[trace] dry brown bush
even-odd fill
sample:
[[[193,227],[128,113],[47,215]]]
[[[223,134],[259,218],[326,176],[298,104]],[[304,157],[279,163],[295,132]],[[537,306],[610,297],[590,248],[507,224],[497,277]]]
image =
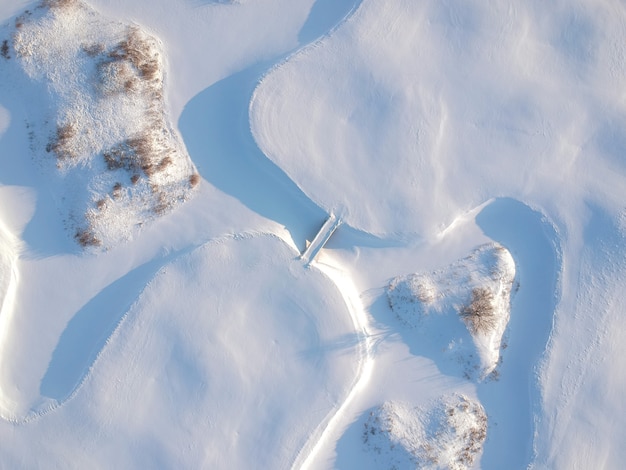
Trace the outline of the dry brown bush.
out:
[[[2,45],[0,48],[0,55],[6,59],[10,59],[9,48],[8,40],[5,39],[2,43]]]
[[[75,237],[77,241],[82,247],[95,246],[100,246],[101,242],[90,229],[81,229],[76,232]]]
[[[95,43],[88,45],[82,44],[81,49],[90,57],[95,57],[103,53],[105,49],[104,45],[100,43]]]
[[[112,197],[115,199],[119,199],[120,196],[121,198],[122,188],[122,184],[118,182],[116,182],[113,187],[112,193]]]
[[[158,78],[161,65],[160,66],[159,56],[147,38],[142,34],[138,28],[134,27],[129,29],[126,38],[121,42],[109,53],[109,57],[115,60],[126,60],[130,61],[144,80],[151,81]]]
[[[124,169],[130,170],[134,168],[134,155],[130,148],[125,143],[121,143],[107,151],[103,152],[103,157],[109,170]]]
[[[193,189],[200,181],[200,175],[197,173],[193,173],[195,174],[190,175],[189,180],[190,185]]]
[[[156,170],[157,172],[161,172],[165,170],[168,166],[170,166],[173,162],[172,158],[169,156],[165,156],[158,164]]]
[[[472,298],[470,304],[462,308],[460,312],[461,316],[472,333],[486,333],[492,331],[495,327],[497,323],[494,307],[494,294],[490,289],[482,287],[475,287],[472,292]]]
[[[42,6],[50,9],[54,9],[67,8],[78,4],[78,0],[43,0]]]
[[[157,190],[153,187],[153,191],[156,193],[156,197],[157,201],[153,207],[153,212],[157,215],[161,215],[167,211],[171,206],[170,202],[167,199],[165,194],[161,191]]]
[[[76,133],[76,129],[73,123],[68,123],[66,124],[57,126],[57,130],[55,136],[50,141],[46,147],[47,152],[54,152],[59,160],[76,157],[76,153],[71,147],[71,142]]]
[[[105,95],[112,95],[122,93],[132,93],[139,90],[139,78],[137,72],[129,61],[121,59],[114,59],[112,60],[106,60],[102,61],[97,64],[97,87],[99,91]]]

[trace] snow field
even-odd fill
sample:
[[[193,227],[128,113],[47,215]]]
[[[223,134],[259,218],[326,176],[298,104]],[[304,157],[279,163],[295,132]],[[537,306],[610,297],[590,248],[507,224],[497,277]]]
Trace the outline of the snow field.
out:
[[[64,405],[40,419],[16,428],[13,450],[7,448],[4,459],[21,458],[26,466],[35,466],[43,454],[51,461],[62,462],[74,454],[83,465],[98,466],[100,461],[130,467],[143,458],[156,464],[187,467],[200,463],[213,468],[240,467],[288,468],[311,433],[349,391],[358,368],[359,344],[343,297],[328,278],[313,267],[305,269],[293,250],[274,235],[257,235],[216,240],[182,256],[160,270],[116,328],[80,388]],[[42,450],[31,455],[21,455],[21,447],[35,436],[42,436]]]

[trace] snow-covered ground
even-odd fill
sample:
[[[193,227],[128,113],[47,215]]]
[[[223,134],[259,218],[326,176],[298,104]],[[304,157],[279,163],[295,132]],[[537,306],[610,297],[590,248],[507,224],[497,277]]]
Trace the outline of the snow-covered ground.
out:
[[[79,16],[58,12],[76,1],[48,0],[42,3],[59,11],[47,19],[39,1],[5,0],[0,5],[0,297],[0,468],[392,468],[619,468],[626,457],[624,352],[626,253],[626,48],[626,10],[620,1],[401,0],[91,0]],[[386,288],[419,272],[463,312],[477,287],[467,273],[483,274],[484,264],[461,263],[480,246],[500,246],[510,254],[516,275],[510,302],[503,296],[503,335],[495,374],[488,380],[469,380],[422,337],[473,340],[457,315],[413,329],[390,308]],[[111,236],[100,250],[84,250],[74,239],[78,219],[69,216],[112,194],[113,179],[97,180],[107,168],[103,152],[141,127],[156,122],[183,160],[171,178],[188,186],[195,170],[201,177],[187,201],[144,218],[133,198],[98,230]],[[102,102],[127,86],[109,73],[136,73],[126,65],[91,61],[123,40],[127,25],[136,25],[159,61],[159,118],[144,117],[141,92],[132,102]],[[69,167],[49,144],[71,112],[84,113],[83,131],[92,137],[80,163]],[[319,230],[332,213],[341,223],[329,239]],[[313,261],[300,256],[313,241]],[[105,49],[90,48],[95,36]],[[378,437],[364,442],[364,429]],[[90,80],[106,77],[98,89]]]

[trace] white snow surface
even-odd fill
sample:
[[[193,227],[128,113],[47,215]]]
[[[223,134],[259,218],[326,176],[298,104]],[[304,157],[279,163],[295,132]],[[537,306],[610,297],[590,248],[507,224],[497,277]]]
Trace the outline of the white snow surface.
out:
[[[163,65],[163,107],[171,126],[202,178],[194,197],[103,252],[85,252],[70,239],[62,218],[75,204],[73,186],[86,188],[83,171],[62,190],[56,166],[42,164],[40,151],[49,138],[45,121],[60,104],[19,70],[12,50],[0,60],[0,358],[0,468],[253,468],[388,469],[395,457],[374,459],[363,443],[363,430],[372,411],[392,402],[407,410],[425,410],[451,396],[462,396],[485,409],[488,433],[473,468],[620,469],[626,458],[625,296],[626,262],[626,94],[626,9],[620,0],[495,1],[463,0],[89,0],[88,4],[111,25],[136,24],[158,43]],[[498,381],[471,381],[452,369],[390,310],[385,290],[392,279],[411,273],[432,273],[462,259],[478,246],[497,242],[513,257],[519,290],[513,297]],[[0,47],[10,36],[16,17],[40,4],[30,0],[0,1]],[[331,212],[343,222],[307,267],[299,257]],[[135,215],[122,211],[112,223],[120,234],[123,223],[136,223]]]
[[[72,466],[93,468],[102,465],[175,467],[240,468],[287,468],[315,429],[326,422],[336,403],[341,403],[355,378],[359,346],[343,296],[329,279],[315,268],[303,269],[293,250],[276,236],[252,235],[219,239],[180,257],[159,270],[123,318],[90,368],[67,370],[83,364],[61,356],[87,331],[68,326],[69,335],[62,336],[40,390],[48,395],[47,404],[17,427],[10,444],[6,439],[2,458],[19,460],[24,468],[34,468],[44,463],[43,454],[51,462],[61,462],[70,457]],[[23,446],[38,436],[42,443],[39,452],[22,455]],[[71,390],[83,383],[78,393]]]

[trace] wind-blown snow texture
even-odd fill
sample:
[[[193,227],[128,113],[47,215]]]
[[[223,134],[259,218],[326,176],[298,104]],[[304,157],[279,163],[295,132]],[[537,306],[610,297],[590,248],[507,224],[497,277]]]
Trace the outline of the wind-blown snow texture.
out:
[[[373,454],[363,442],[363,428],[390,409],[403,409],[405,430],[455,396],[486,415],[486,437],[473,455],[475,468],[619,468],[626,459],[623,286],[626,275],[626,189],[624,158],[626,151],[626,9],[619,0],[496,1],[434,0],[92,0],[78,17],[97,23],[98,28],[59,21],[68,11],[47,16],[35,1],[9,0],[0,3],[0,233],[0,467],[13,468],[359,468],[416,467],[416,454]],[[498,380],[468,381],[390,310],[385,287],[405,273],[431,273],[457,262],[478,247],[496,242],[512,255],[519,290],[513,298]],[[194,177],[195,197],[167,212],[150,201],[147,217],[123,202],[132,185],[123,153],[141,146],[114,147],[143,125],[141,92],[123,109],[129,64],[99,64],[129,33],[131,23],[159,57],[163,82],[159,124],[182,159],[167,164],[177,190],[165,194],[184,200],[196,167],[204,179]],[[96,227],[108,250],[83,252],[72,239],[86,210],[112,207],[118,207]],[[83,162],[68,166],[63,151],[76,134],[66,132],[64,119],[78,110],[95,139],[74,143],[93,147]],[[307,268],[299,256],[331,212],[343,222]],[[95,110],[105,94],[116,131],[108,135]],[[461,435],[446,431],[446,449],[461,449]],[[392,432],[383,445],[413,445]],[[100,87],[87,90],[83,75],[100,79]],[[45,0],[57,10],[75,1]]]

